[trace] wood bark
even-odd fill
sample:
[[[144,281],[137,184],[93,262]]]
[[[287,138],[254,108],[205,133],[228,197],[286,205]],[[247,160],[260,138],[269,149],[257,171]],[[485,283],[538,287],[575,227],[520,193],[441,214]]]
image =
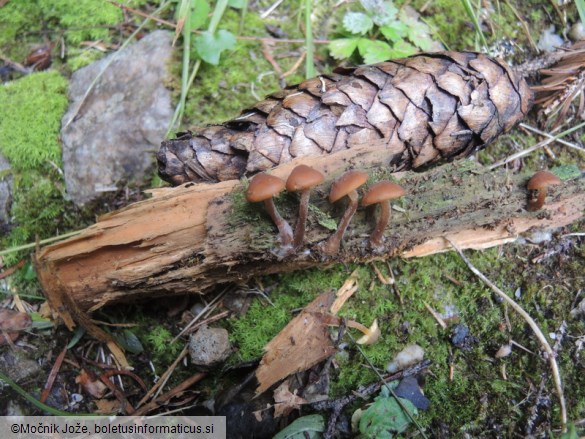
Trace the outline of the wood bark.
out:
[[[374,143],[325,156],[297,159],[273,169],[271,173],[285,180],[296,164],[307,164],[322,172],[327,179],[311,196],[306,245],[300,253],[279,260],[276,229],[260,203],[251,205],[244,200],[245,180],[233,180],[212,184],[202,183],[155,190],[152,198],[104,216],[76,237],[39,249],[35,258],[38,275],[52,310],[72,328],[77,317],[71,310],[71,304],[86,313],[114,303],[187,293],[203,293],[215,285],[230,282],[244,282],[254,276],[313,267],[324,267],[332,263],[370,260],[395,256],[408,257],[419,256],[447,250],[450,246],[442,237],[447,236],[462,248],[484,248],[515,240],[522,233],[530,229],[560,227],[582,218],[585,201],[585,179],[583,175],[575,175],[550,189],[544,209],[537,212],[526,212],[527,191],[525,187],[529,175],[512,174],[504,169],[488,172],[468,160],[420,172],[391,173],[388,164],[393,152]],[[325,226],[341,217],[345,206],[343,201],[332,205],[326,200],[331,181],[348,169],[361,169],[371,174],[369,184],[382,179],[392,178],[406,189],[407,195],[394,204],[390,224],[386,229],[383,252],[373,252],[368,246],[368,237],[375,225],[376,211],[360,208],[350,226],[340,252],[331,259],[320,255],[317,244],[333,233]],[[275,202],[281,213],[294,226],[298,207],[298,195],[285,193]]]

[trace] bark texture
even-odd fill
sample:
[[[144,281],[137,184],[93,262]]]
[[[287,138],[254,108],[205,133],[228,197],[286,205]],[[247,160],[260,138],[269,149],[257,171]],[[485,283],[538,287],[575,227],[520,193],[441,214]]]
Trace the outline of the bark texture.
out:
[[[188,182],[215,182],[236,179],[286,163],[297,157],[330,154],[364,144],[376,143],[390,152],[386,166],[393,171],[417,169],[439,162],[466,156],[487,145],[525,116],[532,104],[532,93],[524,80],[513,72],[503,61],[492,59],[482,54],[467,52],[441,52],[410,57],[357,68],[340,70],[308,80],[275,93],[242,112],[241,116],[220,125],[213,125],[191,132],[179,134],[177,139],[163,142],[157,157],[160,177],[176,185]]]
[[[273,175],[286,179],[294,167],[303,162],[325,174],[325,182],[312,192],[305,242],[301,250],[282,259],[278,257],[278,236],[276,228],[260,203],[246,203],[244,196],[246,182],[234,180],[212,184],[190,184],[156,190],[153,197],[107,215],[75,237],[39,249],[35,258],[37,273],[52,310],[71,327],[82,318],[83,314],[117,302],[142,300],[185,293],[203,293],[221,283],[246,281],[254,276],[329,265],[333,263],[382,259],[394,256],[413,257],[449,250],[445,235],[461,248],[484,248],[515,240],[521,234],[533,228],[557,228],[581,219],[585,213],[585,175],[577,171],[558,185],[550,188],[544,208],[537,212],[526,212],[528,175],[509,174],[505,169],[488,172],[468,161],[446,165],[421,172],[403,172],[391,174],[387,166],[389,151],[374,143],[320,157],[301,158],[273,169]],[[352,220],[339,253],[331,257],[320,253],[320,243],[330,237],[345,208],[343,201],[332,205],[327,198],[332,181],[346,170],[356,168],[368,172],[373,182],[393,177],[408,193],[396,203],[390,223],[385,230],[382,249],[374,250],[367,243],[375,226],[376,212],[360,207]],[[298,195],[284,193],[275,203],[284,218],[293,224],[297,217]]]

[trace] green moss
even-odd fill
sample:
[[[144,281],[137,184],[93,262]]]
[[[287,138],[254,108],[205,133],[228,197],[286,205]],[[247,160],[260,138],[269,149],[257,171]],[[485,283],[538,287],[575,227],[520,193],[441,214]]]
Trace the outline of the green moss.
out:
[[[67,81],[55,71],[49,71],[29,75],[17,81],[10,82],[0,87],[0,146],[0,151],[10,162],[14,170],[23,171],[38,168],[51,162],[57,165],[61,164],[61,154],[59,136],[61,118],[67,108],[68,102],[66,94]]]
[[[9,2],[0,9],[0,44],[13,58],[17,53],[22,57],[23,41],[28,42],[27,38],[31,38],[30,42],[38,43],[38,33],[47,29],[60,30],[67,43],[76,45],[85,40],[110,40],[110,27],[122,21],[123,17],[121,10],[110,3],[92,0],[20,0]]]
[[[467,18],[466,12],[461,2],[452,0],[437,0],[430,3],[426,9],[424,17],[433,31],[435,40],[437,35],[441,40],[445,42],[450,50],[469,50],[474,48],[474,41],[475,33]],[[413,7],[418,10],[427,3],[423,0],[414,2]]]
[[[527,381],[539,382],[541,375],[548,372],[547,363],[530,354],[515,348],[510,358],[494,360],[494,353],[511,338],[534,352],[539,351],[538,343],[519,316],[493,298],[492,292],[480,283],[455,252],[410,260],[394,260],[390,262],[396,281],[396,288],[380,283],[370,265],[350,266],[337,266],[327,270],[318,269],[282,275],[271,280],[278,282],[270,297],[276,307],[259,300],[253,304],[248,315],[231,323],[231,334],[240,351],[240,359],[256,358],[262,355],[262,347],[292,319],[292,309],[304,307],[318,294],[341,286],[353,270],[357,269],[360,288],[341,310],[340,315],[369,326],[377,317],[383,335],[377,344],[362,348],[372,363],[382,371],[393,357],[409,343],[419,344],[425,351],[425,357],[433,361],[432,374],[426,377],[425,394],[432,402],[430,410],[420,414],[421,425],[431,427],[441,421],[453,431],[465,431],[475,436],[481,435],[490,419],[495,419],[504,431],[522,426],[527,412],[517,403],[527,397]],[[556,331],[549,323],[561,321],[570,312],[571,300],[558,301],[564,288],[550,278],[540,279],[542,268],[534,266],[525,267],[521,255],[525,247],[509,245],[502,250],[492,249],[480,252],[466,252],[478,269],[511,295],[520,287],[520,303],[539,323],[544,333]],[[331,381],[331,397],[346,395],[361,385],[373,382],[377,378],[347,336],[347,346],[336,357],[337,366]],[[455,323],[464,324],[479,341],[470,351],[462,351],[451,344],[451,329]],[[563,351],[561,361],[564,379],[573,382],[584,381],[569,353]],[[585,395],[585,385],[565,389],[571,402],[570,410],[576,417]],[[425,303],[444,316],[451,325],[447,330],[442,329],[426,309]],[[569,331],[574,334],[582,334],[584,322],[573,322]],[[387,264],[377,261],[377,267],[386,277],[390,276]],[[582,279],[582,261],[573,261],[576,275]],[[512,326],[512,333],[505,331],[506,314]],[[502,378],[502,366],[505,362],[507,379]],[[349,329],[354,338],[359,337],[359,332]],[[454,369],[450,378],[450,363]]]
[[[141,337],[144,341],[146,346],[146,351],[150,354],[152,354],[155,360],[155,364],[167,364],[171,362],[175,359],[182,348],[182,344],[178,341],[171,343],[173,336],[170,330],[154,321],[155,322],[149,322],[154,326],[142,324],[142,327],[145,328],[145,335]]]
[[[10,162],[14,179],[12,215],[16,226],[3,241],[3,246],[10,247],[26,243],[38,237],[43,238],[51,236],[63,227],[69,220],[65,210],[64,184],[58,169],[61,165],[61,149],[59,141],[60,122],[68,104],[66,93],[67,81],[55,71],[48,71],[29,75],[0,87],[0,100],[3,104],[0,108],[0,151]],[[16,260],[17,255],[12,255],[7,261]]]

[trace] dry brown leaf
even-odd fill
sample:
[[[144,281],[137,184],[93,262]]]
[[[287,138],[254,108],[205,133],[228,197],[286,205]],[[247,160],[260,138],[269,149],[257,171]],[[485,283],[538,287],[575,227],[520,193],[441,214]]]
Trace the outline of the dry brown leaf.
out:
[[[20,334],[20,332],[31,327],[32,321],[28,314],[3,308],[0,311],[0,345],[16,341]]]
[[[109,414],[116,413],[120,411],[121,405],[119,401],[115,399],[98,399],[93,401],[98,409],[93,412],[96,414],[104,415]]]
[[[296,409],[300,408],[301,405],[309,403],[308,401],[296,395],[296,393],[290,393],[288,379],[275,389],[274,394],[275,405],[274,406],[274,417],[286,416]]]
[[[327,358],[336,351],[331,340],[324,318],[335,298],[335,292],[331,291],[322,294],[313,301],[276,336],[265,347],[265,353],[256,372],[259,384],[255,394],[260,394],[277,382],[292,374],[306,370]]]
[[[333,315],[337,315],[337,314],[343,305],[357,290],[359,286],[357,279],[358,275],[357,269],[356,268],[346,280],[340,289],[336,292],[336,298],[334,302],[330,307],[330,311]]]
[[[80,373],[75,380],[77,384],[80,384],[85,391],[92,396],[96,398],[102,398],[108,390],[106,385],[97,378],[92,378],[91,374],[84,369],[82,369]]]

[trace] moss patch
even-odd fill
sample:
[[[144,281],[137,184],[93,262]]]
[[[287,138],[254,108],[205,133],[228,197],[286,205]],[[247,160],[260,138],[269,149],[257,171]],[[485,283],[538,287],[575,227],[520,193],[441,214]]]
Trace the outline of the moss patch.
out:
[[[54,71],[49,71],[29,75],[17,81],[10,82],[0,87],[0,138],[0,151],[10,162],[14,170],[21,171],[36,169],[45,165],[50,161],[57,165],[61,164],[61,152],[59,137],[61,118],[67,108],[68,102],[66,93],[67,87],[67,81],[58,73]]]
[[[377,267],[388,278],[390,266],[396,279],[395,287],[381,284],[371,265],[351,266],[337,266],[327,270],[316,269],[268,278],[276,283],[270,296],[274,307],[261,300],[255,301],[247,315],[230,323],[232,338],[239,349],[238,361],[261,357],[263,346],[292,319],[292,310],[303,307],[321,292],[339,288],[354,269],[358,272],[360,288],[345,305],[340,314],[369,326],[377,317],[383,334],[378,344],[362,347],[371,362],[381,370],[408,344],[417,343],[425,350],[425,357],[433,361],[432,374],[426,377],[425,393],[432,403],[428,411],[420,413],[419,422],[433,431],[445,427],[452,433],[463,431],[479,437],[488,425],[501,432],[516,431],[524,427],[532,401],[525,398],[531,393],[529,382],[539,384],[542,374],[549,374],[548,364],[537,356],[515,348],[511,356],[500,360],[493,358],[499,347],[512,339],[534,352],[540,351],[537,341],[522,319],[497,301],[490,290],[478,281],[455,252],[410,260],[394,260],[388,263],[378,262]],[[554,268],[526,264],[525,247],[509,245],[502,249],[492,249],[481,252],[466,252],[478,269],[511,295],[518,291],[518,301],[539,323],[545,333],[554,332],[557,324],[570,312],[571,300],[554,300],[562,295],[574,294],[558,283]],[[359,386],[373,381],[377,378],[347,336],[344,341],[350,343],[335,357],[338,366],[333,373],[331,397],[346,395]],[[464,351],[454,346],[450,341],[454,324],[464,324],[478,341],[470,350]],[[583,381],[572,353],[561,351],[560,363],[564,379],[574,383]],[[585,399],[585,385],[565,387],[571,413],[578,418]],[[443,316],[451,326],[444,331],[425,308],[425,302]],[[583,334],[585,322],[570,322],[569,334]],[[556,404],[556,397],[549,382],[545,394]],[[583,263],[573,259],[575,276],[583,280],[578,268]],[[506,320],[511,322],[512,332],[506,330]],[[360,336],[356,330],[350,330],[355,339]],[[501,374],[504,366],[506,371],[506,378]]]
[[[11,58],[18,59],[24,57],[23,49],[28,50],[25,43],[39,43],[38,35],[48,29],[61,31],[66,42],[75,45],[85,40],[110,40],[110,31],[109,27],[122,21],[123,17],[121,10],[108,2],[98,2],[94,0],[19,0],[9,2],[0,9],[0,44]]]

